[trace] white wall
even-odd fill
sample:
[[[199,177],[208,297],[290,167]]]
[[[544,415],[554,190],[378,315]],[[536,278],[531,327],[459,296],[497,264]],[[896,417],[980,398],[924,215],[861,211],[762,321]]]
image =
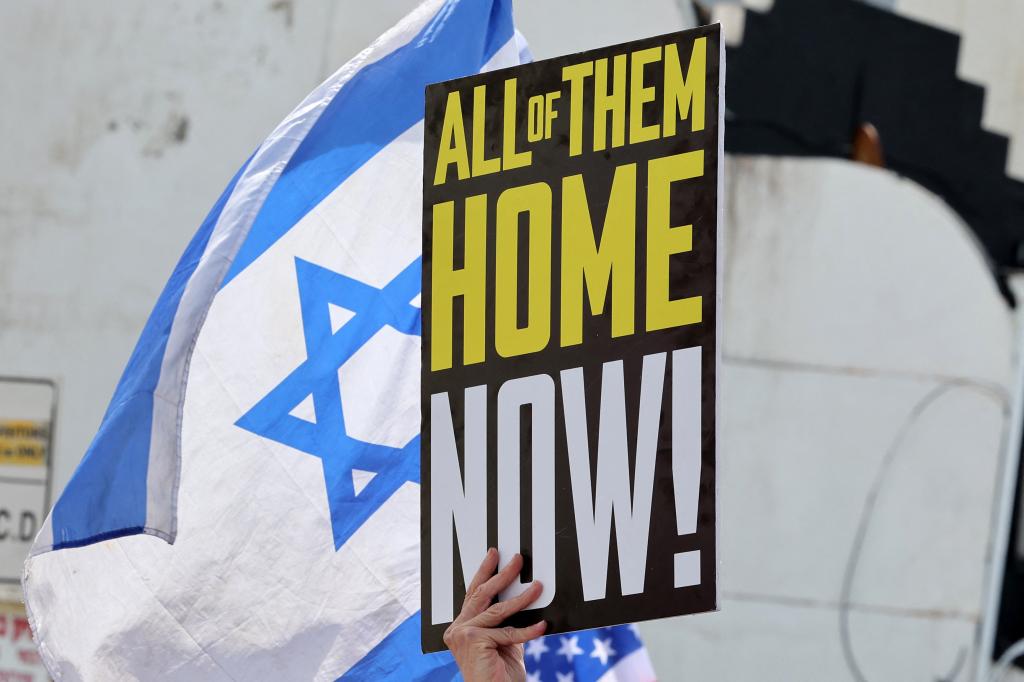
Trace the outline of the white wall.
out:
[[[961,654],[970,660],[982,599],[992,504],[1008,390],[1011,331],[1010,316],[968,234],[948,208],[916,186],[887,172],[839,161],[807,161],[731,157],[728,163],[727,250],[722,437],[719,462],[722,611],[717,614],[642,625],[659,671],[666,679],[685,679],[674,672],[695,667],[703,680],[851,680],[840,629],[842,586],[867,502],[876,495],[849,592],[848,633],[858,666],[869,680],[944,680]]]

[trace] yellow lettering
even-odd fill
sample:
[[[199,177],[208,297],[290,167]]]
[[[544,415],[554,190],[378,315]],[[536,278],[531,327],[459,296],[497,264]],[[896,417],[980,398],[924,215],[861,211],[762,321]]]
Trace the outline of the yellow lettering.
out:
[[[585,284],[588,293],[591,313],[596,315],[603,314],[610,282],[612,304],[611,319],[612,338],[634,333],[635,311],[634,300],[636,200],[636,164],[629,164],[616,168],[598,247],[594,233],[582,175],[568,176],[563,181],[562,211],[561,328],[560,343],[563,347],[582,343],[583,289]]]
[[[487,207],[486,194],[466,198],[465,251],[463,268],[456,270],[454,266],[454,202],[450,201],[437,204],[433,206],[433,238],[431,268],[432,287],[431,310],[431,371],[437,371],[452,368],[453,359],[453,310],[455,297],[463,296],[463,361],[465,365],[483,362],[485,358],[486,271]]]
[[[495,348],[498,354],[507,358],[539,351],[546,347],[550,339],[551,313],[551,229],[552,193],[547,183],[535,183],[505,190],[498,198],[496,214],[495,328]],[[518,269],[519,218],[522,213],[528,213],[528,268],[527,321],[525,327],[518,327],[519,274]]]
[[[702,296],[696,296],[674,300],[670,298],[670,256],[692,250],[692,225],[674,226],[670,225],[671,186],[673,182],[702,176],[704,164],[703,149],[652,160],[648,167],[648,175],[646,313],[646,330],[652,331],[702,322]]]
[[[547,94],[545,99],[546,107],[546,115],[545,138],[550,138],[553,133],[553,122],[557,117],[557,111],[555,108],[554,103],[560,98],[561,92],[555,91]]]
[[[517,127],[516,110],[516,101],[517,87],[515,78],[505,80],[503,123],[503,151],[502,170],[509,170],[529,166],[532,160],[532,151],[516,152],[516,131]]]
[[[473,177],[499,172],[501,168],[501,161],[499,157],[486,158],[486,85],[479,85],[474,88],[472,143],[472,173]]]
[[[434,185],[441,185],[446,181],[447,169],[450,164],[455,163],[459,181],[468,178],[470,173],[460,95],[458,91],[448,93],[443,121],[441,139],[434,179]]]
[[[585,62],[563,67],[562,75],[563,81],[568,81],[570,85],[570,119],[569,156],[576,156],[582,153],[583,114],[584,94],[584,80],[593,74],[593,62]]]
[[[607,119],[609,111],[612,116],[612,147],[622,147],[625,143],[626,83],[627,55],[623,54],[614,56],[614,65],[613,85],[609,91],[608,84],[608,58],[599,59],[595,62],[593,107],[594,111],[594,150],[598,151],[606,149],[607,139]]]
[[[677,47],[674,43],[665,47],[664,114],[663,121],[665,138],[676,134],[677,119],[684,120],[689,116],[692,131],[704,130],[705,114],[706,42],[706,38],[700,37],[694,43],[685,79],[682,74]]]
[[[654,100],[656,88],[652,86],[644,87],[644,67],[661,59],[661,46],[637,51],[632,54],[631,61],[630,94],[630,143],[634,144],[653,140],[659,137],[659,125],[655,124],[647,126],[643,125],[643,109],[644,105]]]

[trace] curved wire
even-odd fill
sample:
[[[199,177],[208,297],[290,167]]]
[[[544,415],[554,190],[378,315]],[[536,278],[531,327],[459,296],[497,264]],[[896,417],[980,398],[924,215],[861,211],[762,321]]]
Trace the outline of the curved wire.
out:
[[[1009,670],[1010,665],[1018,658],[1024,656],[1024,638],[1016,642],[1007,649],[1001,656],[990,674],[987,682],[1002,682]]]
[[[889,472],[909,433],[926,411],[942,397],[955,389],[962,388],[972,389],[995,400],[1005,409],[1005,398],[989,388],[961,379],[945,380],[933,388],[918,401],[907,416],[886,452],[864,501],[857,529],[845,568],[840,595],[838,615],[840,636],[844,658],[848,669],[856,682],[868,682],[855,653],[850,633],[849,615],[853,585],[867,533],[872,521],[878,498]],[[961,649],[951,671],[941,679],[950,682],[959,676],[966,653]]]

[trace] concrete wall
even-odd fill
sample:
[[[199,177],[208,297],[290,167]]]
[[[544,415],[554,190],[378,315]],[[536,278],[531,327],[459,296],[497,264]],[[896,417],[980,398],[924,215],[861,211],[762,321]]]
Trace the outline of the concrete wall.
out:
[[[720,459],[723,610],[719,614],[645,624],[642,629],[662,678],[687,679],[838,680],[851,678],[840,634],[841,588],[868,495],[877,494],[853,576],[847,629],[854,656],[868,679],[934,679],[949,672],[960,655],[969,658],[978,615],[996,461],[1009,373],[1010,320],[973,245],[953,215],[925,192],[885,172],[832,162],[731,159],[727,167],[729,185],[723,438]],[[342,1],[314,0],[74,3],[41,0],[0,6],[0,293],[0,374],[52,378],[60,384],[61,405],[56,429],[54,493],[61,489],[88,444],[143,324],[178,255],[229,177],[276,122],[318,82],[412,7],[412,0]],[[681,28],[693,24],[689,6],[672,0],[517,0],[519,24],[539,58]],[[897,9],[967,32],[963,73],[994,86],[985,119],[1002,132],[1024,132],[1019,70],[1024,56],[1008,22],[988,21],[990,14],[1019,12],[1012,0],[973,2],[898,0]],[[1022,173],[1024,154],[1016,144],[1010,167]]]
[[[771,160],[732,157],[726,169],[729,185],[722,440],[720,453],[722,610],[719,614],[642,625],[661,675],[674,680],[673,671],[696,667],[702,680],[853,680],[843,642],[868,680],[946,679],[962,657],[969,662],[980,611],[993,494],[1008,390],[1011,331],[1009,315],[968,235],[948,209],[918,187],[887,172],[836,161]]]

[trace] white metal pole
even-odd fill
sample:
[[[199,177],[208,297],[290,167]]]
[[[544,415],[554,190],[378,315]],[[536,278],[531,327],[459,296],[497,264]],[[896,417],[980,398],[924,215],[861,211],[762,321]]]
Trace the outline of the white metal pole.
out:
[[[1010,389],[1012,397],[1008,417],[996,491],[997,496],[993,512],[993,522],[988,555],[989,568],[985,584],[977,651],[977,662],[975,682],[988,682],[992,669],[992,660],[1000,603],[1000,597],[1013,514],[1014,493],[1020,471],[1019,467],[1024,426],[1024,274],[1015,274],[1010,276],[1008,284],[1016,299],[1017,304],[1014,312],[1014,329],[1015,333],[1012,382]]]

